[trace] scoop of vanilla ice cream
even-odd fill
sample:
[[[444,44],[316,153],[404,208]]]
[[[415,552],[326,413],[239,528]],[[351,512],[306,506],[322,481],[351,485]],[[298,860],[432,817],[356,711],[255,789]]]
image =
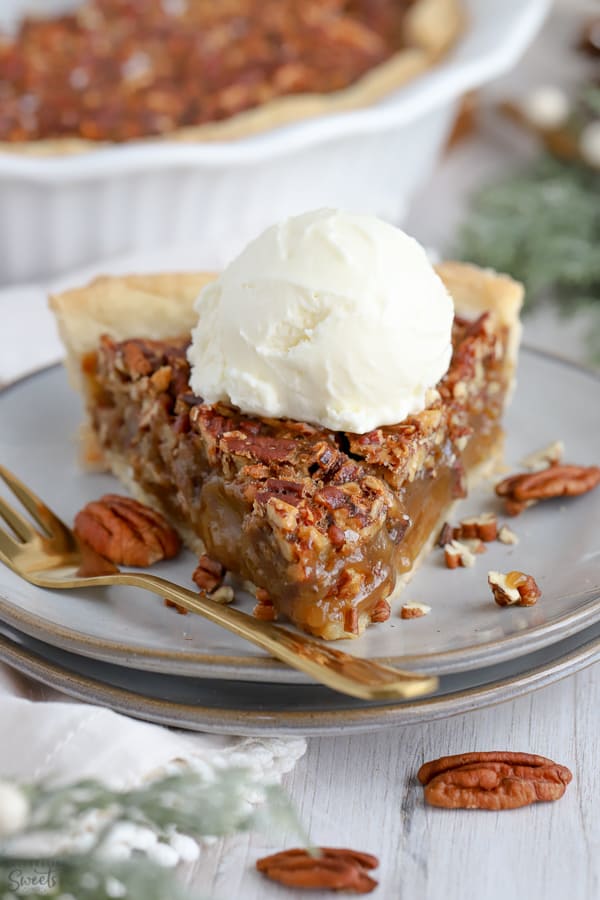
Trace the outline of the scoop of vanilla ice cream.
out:
[[[191,369],[191,388],[209,403],[226,400],[248,414],[308,421],[331,429],[363,433],[381,425],[397,423],[425,407],[425,393],[446,373],[451,355],[452,300],[427,258],[424,249],[403,231],[372,216],[324,209],[294,217],[268,229],[248,246],[199,297],[195,306],[199,317],[188,353]]]

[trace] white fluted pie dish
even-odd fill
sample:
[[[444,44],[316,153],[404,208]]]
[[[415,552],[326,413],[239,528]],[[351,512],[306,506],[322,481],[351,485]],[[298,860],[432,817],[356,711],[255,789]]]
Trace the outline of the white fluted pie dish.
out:
[[[460,97],[512,67],[540,27],[550,0],[464,0],[469,19],[463,38],[439,65],[370,106],[352,111],[309,118],[237,140],[186,144],[173,140],[137,141],[95,149],[78,155],[39,157],[13,151],[0,153],[0,283],[25,281],[57,274],[73,267],[124,252],[197,241],[205,257],[220,265],[267,225],[308,208],[328,206],[367,211],[400,223],[417,188],[426,180],[444,146]]]

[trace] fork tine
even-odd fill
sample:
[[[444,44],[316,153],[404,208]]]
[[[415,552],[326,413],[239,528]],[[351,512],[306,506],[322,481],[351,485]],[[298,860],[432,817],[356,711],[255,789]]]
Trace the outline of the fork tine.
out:
[[[35,521],[39,523],[51,537],[59,534],[63,536],[71,532],[67,527],[42,501],[35,493],[28,488],[12,473],[0,464],[0,476],[16,496]]]
[[[36,536],[36,532],[32,525],[0,496],[0,517],[6,521],[15,534],[25,542]]]
[[[22,545],[7,533],[0,529],[0,558],[3,558],[6,563],[10,565],[9,560],[13,559]]]

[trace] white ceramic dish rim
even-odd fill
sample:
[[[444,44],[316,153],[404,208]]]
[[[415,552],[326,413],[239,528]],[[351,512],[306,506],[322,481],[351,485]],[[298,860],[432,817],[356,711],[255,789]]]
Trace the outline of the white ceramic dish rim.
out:
[[[194,165],[206,167],[242,166],[271,159],[332,140],[383,131],[405,124],[481,85],[507,69],[516,61],[540,26],[550,5],[550,0],[514,0],[497,10],[498,20],[492,44],[485,35],[476,22],[464,38],[471,46],[463,59],[452,54],[438,66],[375,105],[345,113],[318,117],[279,127],[251,137],[234,141],[185,144],[167,140],[133,142],[118,146],[102,147],[77,155],[62,157],[30,157],[16,153],[0,153],[0,176],[19,176],[33,182],[63,183],[120,174]]]
[[[67,651],[104,662],[136,669],[164,673],[166,663],[169,667],[169,674],[198,678],[218,678],[240,681],[240,665],[244,670],[243,680],[266,681],[276,678],[290,684],[306,684],[305,677],[274,659],[258,657],[213,656],[209,653],[194,653],[129,647],[109,640],[93,637],[79,631],[41,620],[31,613],[19,610],[7,599],[0,597],[0,620],[36,639]],[[464,647],[430,654],[408,655],[392,658],[383,655],[379,660],[430,674],[442,675],[479,669],[483,664],[501,663],[543,648],[567,638],[600,621],[600,586],[572,595],[582,600],[578,608],[546,623],[506,637],[470,647],[466,656]],[[599,382],[599,373],[555,354],[524,346],[524,351],[571,368]],[[56,367],[47,366],[2,387],[0,394]]]
[[[0,660],[33,679],[83,701],[108,706],[115,711],[162,725],[212,733],[244,735],[269,734],[280,735],[331,736],[336,734],[363,733],[443,719],[510,701],[550,685],[600,662],[600,637],[593,628],[591,635],[581,634],[582,642],[570,650],[563,646],[568,640],[556,645],[557,654],[548,661],[530,668],[518,669],[515,674],[438,696],[397,704],[363,706],[358,708],[270,711],[223,708],[158,699],[108,683],[48,660],[23,646],[17,633],[10,638],[0,631]],[[266,684],[256,690],[269,689]]]

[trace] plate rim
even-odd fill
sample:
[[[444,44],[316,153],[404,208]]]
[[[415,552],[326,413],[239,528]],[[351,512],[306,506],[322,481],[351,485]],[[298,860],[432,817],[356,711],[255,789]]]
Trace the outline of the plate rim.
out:
[[[0,632],[0,661],[10,665],[22,674],[81,701],[107,707],[119,713],[159,725],[220,734],[296,736],[300,734],[311,737],[370,732],[439,720],[509,702],[553,684],[600,662],[600,634],[563,654],[559,654],[550,661],[500,679],[442,695],[400,703],[341,710],[267,711],[217,708],[149,697],[79,672],[75,672],[43,657]]]
[[[187,677],[240,680],[240,669],[244,671],[242,680],[269,681],[276,675],[281,683],[299,684],[309,682],[308,677],[277,660],[266,656],[245,657],[185,651],[152,649],[141,646],[134,647],[79,632],[22,610],[7,597],[0,595],[0,619],[25,634],[64,650],[104,662],[147,671],[162,672],[165,664],[170,665],[169,674]],[[465,660],[465,647],[431,654],[415,654],[400,656],[374,656],[373,660],[438,675],[467,671],[481,667],[482,661],[490,662],[490,652],[495,651],[493,663],[504,662],[556,643],[600,621],[600,583],[583,592],[566,596],[587,598],[578,609],[568,612],[552,621],[512,635],[473,646]],[[521,347],[522,352],[571,369],[600,383],[600,371],[555,353],[523,343]],[[62,362],[55,362],[35,369],[0,386],[0,400],[9,391],[59,368]]]

